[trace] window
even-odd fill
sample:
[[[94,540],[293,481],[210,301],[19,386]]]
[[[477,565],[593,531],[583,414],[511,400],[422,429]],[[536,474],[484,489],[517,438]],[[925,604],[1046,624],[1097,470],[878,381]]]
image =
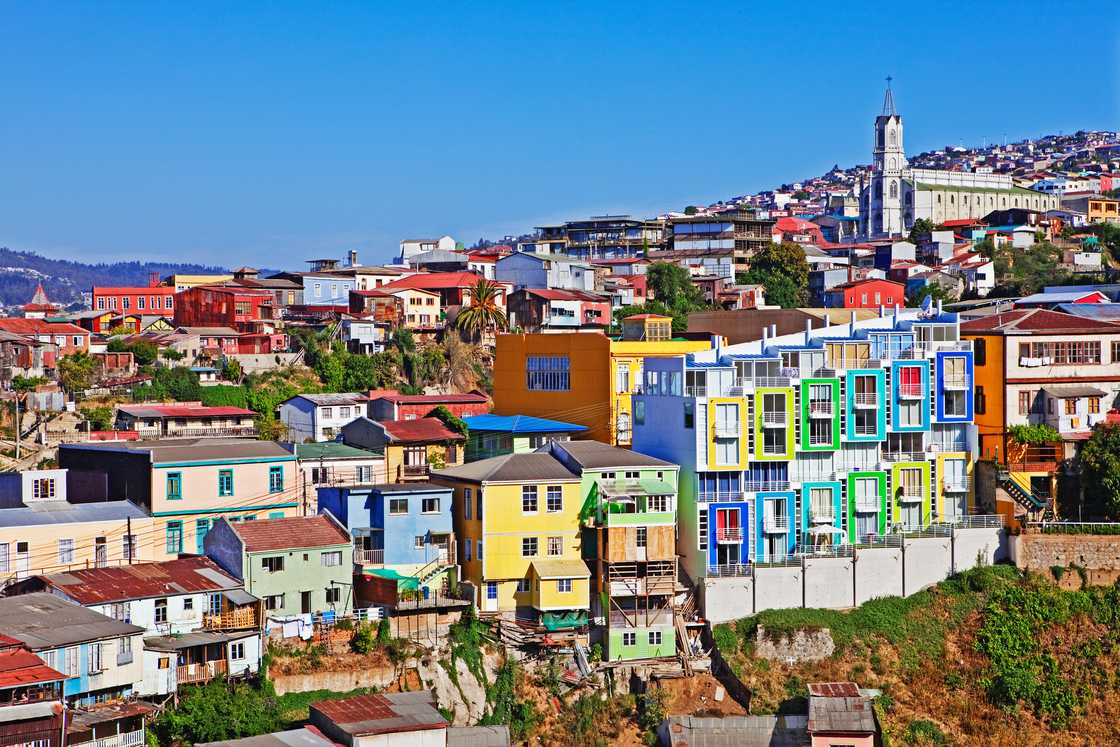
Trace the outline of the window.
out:
[[[684,401],[683,414],[683,427],[686,429],[693,429],[695,420],[694,411],[694,404],[692,400]]]
[[[656,646],[660,646],[662,643],[662,631],[648,631],[648,641],[649,645]]]
[[[1111,362],[1116,363],[1120,363],[1120,341],[1115,340],[1111,342]]]
[[[518,580],[517,585],[517,593],[525,593],[530,591],[530,583],[528,579],[523,578]]]
[[[329,407],[322,407],[321,410],[321,416],[325,419],[329,419],[333,417],[333,408]]]
[[[255,514],[248,514],[243,516],[243,520],[247,522],[254,521],[258,518]]]
[[[562,538],[557,536],[550,536],[547,541],[548,556],[561,556],[563,551]]]
[[[278,493],[283,492],[284,486],[283,467],[279,466],[273,466],[269,468],[269,493]]]
[[[350,406],[341,406],[339,409],[339,418],[350,418]]]
[[[425,535],[415,535],[414,538],[414,549],[419,550],[423,550],[425,543]]]
[[[285,558],[282,556],[267,556],[261,558],[261,566],[264,571],[270,573],[280,572],[284,570],[284,562]]]
[[[656,495],[647,497],[647,512],[663,513],[669,511],[670,498],[666,495]]]
[[[196,552],[200,555],[204,554],[204,541],[210,527],[210,519],[199,519],[195,521],[196,527]]]
[[[325,589],[325,602],[329,605],[334,605],[340,603],[341,599],[341,587],[329,587]]]
[[[986,411],[986,398],[983,386],[976,386],[974,394],[974,409],[977,414],[984,414]]]
[[[483,517],[483,493],[481,489],[479,489],[476,500],[476,518],[481,521]]]
[[[273,611],[282,609],[284,606],[284,594],[265,596],[265,606],[266,610]]]
[[[809,442],[810,446],[827,446],[832,444],[832,419],[813,418],[809,420]]]
[[[233,471],[228,469],[219,470],[218,481],[218,495],[221,497],[228,497],[233,495]]]
[[[146,303],[146,298],[140,295],[137,299],[137,310],[141,310],[145,309]]]
[[[164,298],[164,305],[165,309],[172,309],[173,305],[173,297],[169,295]]]
[[[480,539],[476,541],[477,551],[476,555],[478,560],[481,561],[483,558],[483,541]]]
[[[471,519],[472,514],[473,492],[471,488],[465,488],[463,491],[463,510],[465,519]]]
[[[472,561],[472,547],[473,543],[471,539],[467,538],[464,545],[465,551],[465,555],[464,557],[465,561]]]
[[[538,509],[537,488],[535,485],[531,486],[527,485],[522,487],[522,511],[526,514],[532,514],[537,513]]]
[[[165,549],[168,554],[178,554],[182,552],[182,521],[169,521],[166,526],[165,543]]]
[[[408,498],[391,498],[389,501],[389,515],[403,515],[408,513]]]
[[[220,615],[222,612],[222,593],[210,593],[208,599],[208,613],[211,615]]]
[[[548,486],[547,491],[546,506],[547,512],[552,513],[561,512],[563,508],[562,486]]]
[[[705,507],[701,507],[698,516],[698,549],[703,550],[708,550],[708,512]]]
[[[1064,401],[1064,410],[1066,415],[1075,415],[1077,412],[1077,405],[1078,401],[1077,398],[1066,398]]]
[[[438,497],[422,498],[422,513],[429,514],[436,514],[440,512],[440,500]]]
[[[622,645],[630,647],[636,645],[636,632],[624,632],[622,635]]]
[[[570,390],[569,361],[568,356],[528,356],[526,365],[527,389],[537,391],[566,391]]]
[[[1034,392],[1030,390],[1023,390],[1018,393],[1018,413],[1021,415],[1025,415],[1031,412],[1034,396]]]
[[[645,400],[636,400],[633,405],[634,409],[633,418],[636,425],[645,425]]]
[[[182,497],[182,482],[181,473],[177,472],[171,472],[167,474],[166,483],[166,492],[168,500],[180,500]]]
[[[135,558],[136,550],[136,534],[122,536],[122,559],[127,561]]]
[[[535,537],[527,537],[522,539],[522,557],[536,557],[538,553],[538,539]]]
[[[337,567],[342,565],[342,551],[326,551],[321,554],[321,565],[324,567]]]
[[[76,646],[65,649],[65,654],[66,674],[72,677],[79,675],[79,647]]]
[[[49,500],[55,498],[56,493],[55,480],[51,478],[43,478],[33,480],[33,498],[39,500]]]
[[[1100,397],[1088,397],[1088,412],[1091,414],[1100,414]]]
[[[155,622],[158,624],[167,622],[168,617],[167,613],[168,607],[168,601],[166,598],[163,598],[155,600]]]
[[[245,646],[244,642],[236,642],[230,644],[230,658],[234,660],[243,660],[245,657]]]
[[[983,338],[977,338],[972,341],[974,354],[974,366],[982,366],[986,365],[986,340]]]
[[[641,548],[647,548],[647,527],[636,527],[636,547]]]
[[[104,671],[103,659],[104,643],[93,643],[88,646],[88,673],[95,674]]]
[[[74,563],[74,539],[58,539],[58,562],[62,564]]]
[[[0,543],[0,573],[7,573],[9,570],[9,555],[10,547],[9,543]]]
[[[1020,358],[1049,359],[1048,365],[1095,365],[1101,363],[1101,345],[1099,341],[1061,341],[1057,342],[1020,342]]]
[[[628,393],[630,390],[630,372],[629,367],[625,364],[619,364],[616,370],[616,393]]]
[[[572,592],[573,584],[572,579],[557,579],[557,593],[568,593]]]

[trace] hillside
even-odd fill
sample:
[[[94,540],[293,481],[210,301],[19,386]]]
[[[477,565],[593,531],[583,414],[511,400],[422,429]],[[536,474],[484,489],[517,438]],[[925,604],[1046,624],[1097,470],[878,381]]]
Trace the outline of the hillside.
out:
[[[75,261],[47,258],[34,253],[17,251],[0,246],[0,305],[8,306],[26,303],[34,292],[37,283],[41,281],[51,300],[65,305],[81,301],[81,294],[95,285],[124,286],[129,285],[147,285],[150,273],[158,272],[162,277],[173,273],[218,273],[227,272],[223,268],[187,263],[141,262],[124,262],[89,264]]]
[[[1117,676],[1120,659],[1120,589],[1084,588],[1076,569],[1054,569],[1054,578],[1023,577],[1011,566],[978,568],[906,599],[888,598],[871,601],[849,612],[809,609],[775,610],[715,628],[715,638],[722,654],[753,694],[752,711],[761,714],[803,709],[807,682],[847,680],[883,691],[875,705],[889,745],[1032,745],[1052,747],[1113,743],[1120,729],[1120,681]],[[836,649],[819,660],[788,663],[790,650],[807,651],[806,637],[817,643],[817,656],[828,651],[819,639],[823,635]],[[756,653],[776,649],[781,655],[764,658]],[[788,645],[799,638],[801,647]]]

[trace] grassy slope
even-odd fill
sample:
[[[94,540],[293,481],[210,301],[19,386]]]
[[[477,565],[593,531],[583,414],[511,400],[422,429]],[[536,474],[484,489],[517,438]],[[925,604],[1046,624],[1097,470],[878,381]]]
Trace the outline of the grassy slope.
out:
[[[1045,580],[1020,578],[1014,568],[1001,566],[977,569],[911,597],[874,600],[849,612],[812,609],[776,610],[716,628],[715,637],[721,651],[754,693],[753,711],[759,713],[803,710],[806,682],[848,680],[884,691],[877,705],[890,744],[1023,745],[1073,745],[1113,743],[1120,717],[1118,595],[1115,590],[1061,591]],[[830,628],[837,650],[833,656],[820,662],[788,666],[754,657],[753,643],[759,624],[775,635],[800,629]]]

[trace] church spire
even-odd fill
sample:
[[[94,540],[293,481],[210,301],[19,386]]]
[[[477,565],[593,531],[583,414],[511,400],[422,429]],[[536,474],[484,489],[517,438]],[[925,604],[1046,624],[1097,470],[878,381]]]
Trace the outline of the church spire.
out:
[[[895,116],[896,112],[891,85],[892,77],[887,75],[886,80],[887,85],[884,98],[882,116]]]

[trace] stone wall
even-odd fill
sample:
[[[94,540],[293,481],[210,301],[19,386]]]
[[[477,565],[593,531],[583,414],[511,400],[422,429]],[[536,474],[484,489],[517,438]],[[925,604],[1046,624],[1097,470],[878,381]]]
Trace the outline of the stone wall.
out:
[[[1084,568],[1087,582],[1091,585],[1110,585],[1120,578],[1120,535],[1046,534],[1027,532],[1011,538],[1012,557],[1017,567],[1022,570],[1050,574],[1052,567],[1073,568]]]
[[[834,654],[835,646],[831,633],[827,628],[815,629],[800,629],[791,633],[773,633],[760,626],[757,631],[754,652],[756,656],[773,661],[791,664],[820,661]]]

